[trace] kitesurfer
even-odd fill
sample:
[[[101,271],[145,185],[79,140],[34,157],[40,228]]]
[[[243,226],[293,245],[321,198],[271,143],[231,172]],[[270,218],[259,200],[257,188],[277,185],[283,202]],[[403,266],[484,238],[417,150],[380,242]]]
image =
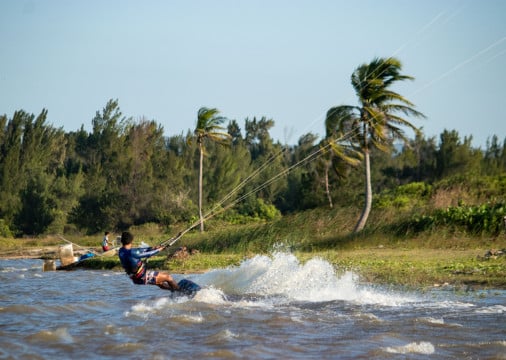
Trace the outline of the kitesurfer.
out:
[[[145,248],[133,248],[132,245],[134,237],[130,232],[122,232],[121,239],[122,246],[118,251],[119,258],[123,267],[134,283],[141,285],[143,284],[156,285],[163,289],[174,291],[175,290],[180,290],[178,285],[169,273],[159,271],[147,270],[146,265],[143,260],[157,254],[165,248],[164,246],[151,247]]]

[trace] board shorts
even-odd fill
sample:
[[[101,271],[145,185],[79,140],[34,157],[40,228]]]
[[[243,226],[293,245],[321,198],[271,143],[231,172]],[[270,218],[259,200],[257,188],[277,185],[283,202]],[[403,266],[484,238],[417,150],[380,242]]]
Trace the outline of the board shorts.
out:
[[[145,272],[144,276],[137,278],[133,276],[131,276],[132,281],[136,284],[141,285],[147,284],[152,285],[156,285],[156,280],[159,273],[158,271],[154,271],[150,270]]]
[[[156,285],[156,278],[158,275],[158,271],[149,270],[147,270],[143,277],[138,278],[134,277],[130,277],[134,283],[134,284],[141,285],[146,285],[144,284],[152,285]]]
[[[145,284],[156,285],[156,280],[159,273],[158,271],[147,271],[145,275]]]

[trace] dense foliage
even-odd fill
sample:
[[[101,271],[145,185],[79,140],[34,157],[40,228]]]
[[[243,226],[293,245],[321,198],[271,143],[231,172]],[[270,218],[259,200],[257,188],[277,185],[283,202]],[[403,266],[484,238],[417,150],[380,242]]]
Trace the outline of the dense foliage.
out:
[[[177,224],[192,224],[198,220],[199,150],[192,130],[185,134],[166,136],[162,127],[153,120],[142,119],[135,121],[122,115],[117,100],[111,100],[91,119],[92,131],[65,132],[48,124],[48,111],[44,110],[37,116],[18,110],[11,116],[0,116],[0,219],[0,236],[16,236],[55,233],[93,234],[106,230],[119,230],[146,223],[157,223],[169,230]],[[243,131],[236,120],[228,120],[226,131],[230,136],[230,146],[224,147],[212,142],[205,145],[202,193],[205,218],[216,217],[232,223],[274,219],[288,213],[296,213],[309,208],[346,207],[362,203],[364,188],[362,170],[358,167],[335,163],[330,166],[316,136],[310,133],[302,135],[297,144],[290,146],[274,141],[269,134],[275,120],[264,118],[245,118]],[[506,191],[506,140],[501,144],[497,136],[492,136],[484,149],[472,148],[470,136],[461,139],[456,130],[445,130],[438,140],[419,134],[403,148],[392,146],[387,153],[371,150],[371,156],[375,159],[371,166],[372,185],[374,190],[373,212],[385,207],[411,210],[414,218],[398,228],[406,232],[429,228],[445,221],[450,221],[474,233],[496,233],[501,225],[501,217],[505,215]]]

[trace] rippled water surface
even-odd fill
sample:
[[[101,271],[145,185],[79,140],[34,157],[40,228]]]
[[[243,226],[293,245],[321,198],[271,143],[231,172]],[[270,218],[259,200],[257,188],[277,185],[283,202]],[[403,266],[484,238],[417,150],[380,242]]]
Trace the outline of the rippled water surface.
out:
[[[506,291],[472,291],[465,293],[437,290],[420,293],[388,289],[360,284],[353,273],[337,274],[329,263],[317,258],[301,265],[292,254],[276,253],[271,256],[258,256],[244,262],[239,266],[187,277],[204,287],[195,297],[177,296],[153,286],[136,286],[121,272],[83,270],[43,272],[41,260],[0,260],[0,359],[287,359],[506,359]]]

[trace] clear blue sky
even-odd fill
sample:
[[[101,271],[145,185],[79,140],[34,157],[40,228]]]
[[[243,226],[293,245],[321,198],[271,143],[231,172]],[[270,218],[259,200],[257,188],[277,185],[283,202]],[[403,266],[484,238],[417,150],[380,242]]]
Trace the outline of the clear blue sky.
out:
[[[0,0],[0,113],[9,117],[21,109],[38,115],[43,108],[49,109],[48,122],[67,131],[75,131],[83,125],[88,132],[96,112],[101,111],[109,99],[118,99],[123,114],[131,118],[154,120],[164,127],[166,135],[178,135],[194,128],[198,109],[203,106],[217,108],[222,116],[236,120],[244,129],[244,119],[265,116],[276,121],[270,135],[283,143],[295,144],[301,136],[309,132],[322,136],[325,113],[332,106],[357,103],[350,81],[351,74],[356,67],[377,57],[395,56],[403,62],[403,72],[417,78],[394,89],[412,101],[418,110],[426,114],[427,120],[410,119],[416,126],[423,127],[426,136],[439,136],[444,129],[457,130],[462,137],[473,134],[473,145],[484,147],[487,138],[496,134],[501,142],[506,136],[506,1],[500,0],[375,0],[349,1],[331,0],[283,1],[243,0],[186,1],[154,0],[150,1],[76,0]]]

